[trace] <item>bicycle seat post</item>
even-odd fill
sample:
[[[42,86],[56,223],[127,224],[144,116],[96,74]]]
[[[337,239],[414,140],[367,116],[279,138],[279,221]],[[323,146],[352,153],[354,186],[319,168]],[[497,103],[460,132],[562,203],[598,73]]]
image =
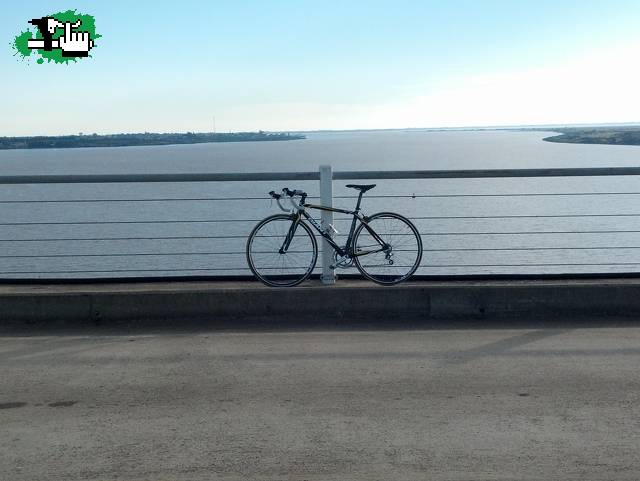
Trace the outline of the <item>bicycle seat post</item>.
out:
[[[363,185],[359,184],[347,184],[346,187],[348,188],[352,188],[357,190],[360,192],[357,203],[355,211],[359,211],[362,198],[363,194],[367,191],[372,189],[377,185],[375,184],[367,184]]]
[[[358,200],[355,209],[356,212],[359,212],[362,198],[364,193],[364,191],[360,191],[358,198]]]

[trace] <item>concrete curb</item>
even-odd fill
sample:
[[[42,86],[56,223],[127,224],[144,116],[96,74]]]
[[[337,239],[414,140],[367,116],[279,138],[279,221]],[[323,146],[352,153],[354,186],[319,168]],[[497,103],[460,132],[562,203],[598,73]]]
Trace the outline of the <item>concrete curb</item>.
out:
[[[4,325],[31,323],[91,324],[124,321],[162,320],[167,321],[251,319],[302,320],[364,319],[481,320],[530,319],[534,318],[569,319],[603,317],[640,317],[640,279],[576,280],[539,280],[431,282],[414,282],[392,287],[385,287],[362,281],[340,281],[334,286],[327,287],[312,281],[302,287],[278,289],[264,287],[254,282],[202,282],[15,285],[8,284],[0,285],[0,323]]]

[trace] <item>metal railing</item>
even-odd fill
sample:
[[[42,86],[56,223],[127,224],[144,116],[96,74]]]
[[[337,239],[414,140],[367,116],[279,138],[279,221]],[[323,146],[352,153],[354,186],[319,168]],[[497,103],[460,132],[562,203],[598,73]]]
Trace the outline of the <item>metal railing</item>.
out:
[[[294,181],[325,205],[350,205],[356,196],[340,189],[334,196],[334,180],[395,180],[365,194],[364,211],[371,213],[382,210],[398,211],[414,221],[423,237],[424,253],[420,275],[501,275],[565,273],[640,273],[640,189],[636,189],[640,167],[421,171],[368,171],[334,172],[326,165],[316,172],[167,174],[76,175],[38,175],[0,176],[0,279],[11,279],[200,276],[249,276],[243,244],[255,222],[275,211],[265,193],[283,186],[282,181]],[[320,268],[324,282],[333,282],[332,252],[324,249]],[[344,236],[349,219],[322,212],[322,221],[335,224]],[[534,184],[522,187],[525,179]]]

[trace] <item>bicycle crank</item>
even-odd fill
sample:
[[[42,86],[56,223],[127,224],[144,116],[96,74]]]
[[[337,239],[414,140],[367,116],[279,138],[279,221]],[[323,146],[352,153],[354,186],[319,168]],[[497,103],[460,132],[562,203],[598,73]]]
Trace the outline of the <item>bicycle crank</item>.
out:
[[[332,269],[340,268],[341,269],[346,269],[354,266],[354,259],[346,255],[341,257],[336,250],[334,253],[334,263],[329,267]]]

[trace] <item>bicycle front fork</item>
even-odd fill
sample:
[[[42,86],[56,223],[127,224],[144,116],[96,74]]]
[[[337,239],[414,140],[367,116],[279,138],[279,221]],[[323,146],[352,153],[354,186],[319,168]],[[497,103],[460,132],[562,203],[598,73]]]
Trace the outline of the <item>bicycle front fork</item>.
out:
[[[285,254],[287,251],[291,243],[298,225],[299,221],[299,219],[297,219],[293,221],[291,226],[283,243],[283,244],[279,250],[280,255],[281,254]]]

